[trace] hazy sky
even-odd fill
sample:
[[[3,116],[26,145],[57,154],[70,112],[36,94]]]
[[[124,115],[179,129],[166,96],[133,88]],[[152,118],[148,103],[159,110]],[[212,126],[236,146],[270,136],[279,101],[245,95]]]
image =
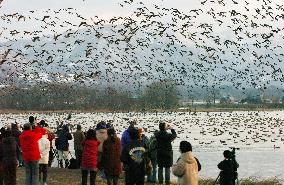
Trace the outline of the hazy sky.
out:
[[[24,13],[31,10],[40,10],[53,9],[68,8],[70,7],[75,8],[83,14],[90,16],[98,15],[103,16],[112,16],[121,15],[129,13],[126,9],[119,6],[119,2],[122,2],[122,0],[84,0],[86,1],[80,0],[23,0],[4,0],[1,11],[6,12],[19,12]],[[191,9],[200,4],[200,0],[143,0],[144,3],[159,4],[163,4],[163,6],[177,8],[184,10]]]

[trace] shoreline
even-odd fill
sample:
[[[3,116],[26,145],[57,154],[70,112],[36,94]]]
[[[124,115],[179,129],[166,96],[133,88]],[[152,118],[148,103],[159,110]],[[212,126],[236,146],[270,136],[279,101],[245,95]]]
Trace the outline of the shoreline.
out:
[[[187,113],[204,112],[245,112],[243,111],[252,112],[263,112],[280,111],[284,111],[284,109],[280,108],[252,108],[254,109],[248,108],[195,108],[181,108],[179,109],[173,109],[169,110],[155,109],[145,111],[129,110],[130,111],[122,110],[106,110],[102,109],[98,110],[77,110],[73,109],[53,110],[29,110],[9,109],[0,109],[0,114],[30,114],[34,113],[38,114],[43,113],[43,114],[58,113],[130,113],[128,112],[135,113],[154,113],[175,112]]]
[[[80,169],[75,170],[56,168],[49,168],[48,172],[48,176],[47,183],[50,185],[67,185],[65,184],[74,185],[80,185],[81,183],[81,173]],[[281,185],[284,181],[275,177],[264,179],[260,179],[256,177],[249,177],[251,178],[246,178],[244,179],[240,178],[240,185]],[[18,168],[17,171],[17,184],[23,184],[23,183],[25,179],[25,175],[24,168]],[[198,184],[201,185],[206,185],[213,184],[216,180],[212,178],[200,178]],[[106,181],[102,180],[98,175],[96,179],[96,184],[101,185],[105,185]],[[121,177],[119,181],[118,185],[124,185],[124,179]],[[171,185],[176,185],[176,178],[175,178],[171,180]],[[145,185],[157,185],[154,183],[149,183],[145,182]]]

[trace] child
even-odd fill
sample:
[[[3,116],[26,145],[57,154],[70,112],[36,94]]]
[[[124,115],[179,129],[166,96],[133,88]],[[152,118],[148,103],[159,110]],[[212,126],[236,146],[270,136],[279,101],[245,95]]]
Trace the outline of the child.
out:
[[[87,185],[87,180],[88,174],[90,171],[90,185],[95,185],[95,182],[97,170],[98,151],[98,147],[100,143],[96,138],[96,131],[92,129],[89,129],[87,133],[86,139],[83,143],[83,150],[81,167],[82,173],[82,185]]]
[[[38,141],[39,145],[40,154],[41,158],[39,161],[39,180],[41,185],[46,185],[47,176],[48,166],[49,157],[50,145],[50,141],[48,140],[48,136],[46,130],[47,129],[42,128],[42,138]],[[41,176],[42,174],[42,178]]]
[[[118,184],[119,174],[120,176],[122,170],[120,158],[121,152],[121,144],[120,140],[117,136],[115,131],[112,127],[111,129],[108,129],[107,134],[108,134],[108,138],[103,144],[103,150],[101,164],[102,168],[106,171],[105,172],[107,179],[107,184],[110,185],[116,185]]]

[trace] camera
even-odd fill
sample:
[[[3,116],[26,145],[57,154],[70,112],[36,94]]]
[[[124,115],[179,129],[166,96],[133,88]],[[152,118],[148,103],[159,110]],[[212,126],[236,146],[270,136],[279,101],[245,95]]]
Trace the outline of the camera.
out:
[[[240,150],[240,148],[234,147],[230,147],[228,148],[232,149],[231,154],[231,159],[234,159],[235,161],[236,157],[236,150]]]

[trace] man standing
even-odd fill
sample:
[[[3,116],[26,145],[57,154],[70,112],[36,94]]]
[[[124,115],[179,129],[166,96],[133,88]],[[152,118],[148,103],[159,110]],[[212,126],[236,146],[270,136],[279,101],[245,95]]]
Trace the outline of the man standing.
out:
[[[23,129],[24,129],[23,133],[20,136],[20,142],[22,149],[22,156],[25,164],[26,174],[26,185],[36,185],[38,181],[38,172],[39,164],[38,162],[40,158],[40,154],[38,142],[41,137],[42,137],[41,130],[41,129],[35,126],[35,130],[33,132],[32,127],[29,123],[25,124]]]
[[[131,140],[130,136],[130,132],[133,130],[135,130],[135,126],[133,126],[137,123],[134,121],[129,121],[129,126],[123,133],[121,139],[122,149],[128,145],[129,144]]]
[[[57,145],[56,147],[58,151],[59,159],[59,164],[62,169],[63,167],[63,159],[65,162],[65,168],[68,168],[69,164],[69,156],[68,158],[69,152],[69,142],[67,141],[72,140],[73,137],[69,131],[68,125],[63,125],[62,128],[63,129],[59,132],[56,145]]]
[[[234,185],[235,183],[235,172],[236,170],[239,166],[237,162],[232,159],[231,160],[232,154],[229,150],[226,150],[223,152],[224,158],[225,159],[218,164],[218,168],[221,170],[220,175],[220,185]]]
[[[74,138],[74,145],[75,155],[78,163],[78,167],[82,166],[81,165],[81,162],[83,150],[83,148],[82,144],[85,139],[85,136],[82,130],[81,124],[80,126],[78,123],[77,128],[77,129],[75,133],[73,134]]]
[[[166,185],[170,185],[170,168],[173,164],[173,155],[172,144],[173,140],[177,137],[177,135],[174,129],[169,125],[168,125],[164,122],[160,122],[159,127],[160,131],[156,134],[157,146],[157,153],[158,173],[158,179],[160,184],[163,184],[164,179],[163,174],[163,170],[165,167],[165,181]],[[168,129],[171,130],[171,134],[167,132]]]

